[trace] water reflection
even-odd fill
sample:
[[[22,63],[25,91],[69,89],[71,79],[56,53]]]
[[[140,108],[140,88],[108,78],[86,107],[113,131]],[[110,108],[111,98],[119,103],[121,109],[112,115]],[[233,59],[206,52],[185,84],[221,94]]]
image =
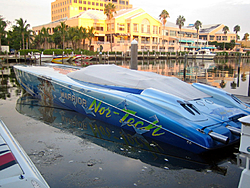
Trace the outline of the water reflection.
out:
[[[2,66],[0,63],[0,99],[6,100],[7,98],[11,98],[11,90],[14,88],[16,88],[19,84],[16,79],[15,74],[12,68],[12,67],[5,65],[7,66]],[[21,94],[22,90],[20,87],[19,89],[15,89],[15,94],[17,96],[19,96]]]
[[[36,99],[29,95],[25,94],[17,100],[16,109],[19,113],[26,115],[37,120],[45,122],[49,125],[69,132],[84,139],[87,139],[93,143],[98,145],[111,151],[130,158],[138,159],[145,163],[161,168],[174,170],[187,169],[193,169],[199,171],[203,171],[209,169],[214,172],[219,174],[226,175],[227,169],[218,165],[219,164],[228,160],[235,164],[236,162],[236,157],[233,153],[237,150],[233,147],[229,147],[219,151],[206,153],[201,155],[197,155],[166,144],[125,130],[119,127],[110,125],[105,123],[88,117],[71,110],[63,108],[60,106],[45,106],[40,100]]]

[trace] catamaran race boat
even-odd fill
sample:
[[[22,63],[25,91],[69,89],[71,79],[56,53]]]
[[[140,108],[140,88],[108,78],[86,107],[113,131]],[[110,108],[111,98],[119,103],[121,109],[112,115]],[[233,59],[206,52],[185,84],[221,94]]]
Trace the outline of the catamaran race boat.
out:
[[[33,96],[38,98],[48,104],[55,103],[95,118],[110,124],[115,125],[144,136],[153,138],[162,142],[196,153],[201,153],[210,150],[216,149],[230,145],[239,141],[241,124],[238,120],[239,118],[250,114],[250,106],[242,102],[234,96],[220,89],[197,83],[191,85],[173,77],[168,77],[149,72],[137,71],[124,68],[114,65],[91,65],[85,68],[54,64],[49,64],[45,66],[32,66],[18,65],[14,66],[16,77],[23,88]]]

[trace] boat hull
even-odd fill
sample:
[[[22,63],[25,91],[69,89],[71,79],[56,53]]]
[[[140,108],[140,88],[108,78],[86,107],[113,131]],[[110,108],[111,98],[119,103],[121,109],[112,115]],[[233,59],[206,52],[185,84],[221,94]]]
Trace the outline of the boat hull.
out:
[[[48,70],[46,75],[38,74],[31,71],[26,71],[20,67],[16,66],[14,68],[17,79],[24,89],[34,96],[48,104],[55,103],[74,110],[78,112],[86,115],[125,129],[150,138],[150,137],[195,153],[200,153],[209,150],[224,147],[225,143],[215,140],[208,134],[212,131],[210,127],[206,127],[207,124],[212,124],[216,130],[230,138],[229,145],[239,141],[239,136],[233,134],[225,128],[224,122],[214,118],[209,120],[189,120],[163,108],[153,104],[153,99],[149,103],[147,96],[135,95],[129,93],[94,87],[90,84],[83,84],[72,80],[66,76],[67,73],[79,69],[66,66],[62,69],[58,67],[51,68],[57,71],[58,75],[51,77]],[[37,68],[40,72],[41,68]],[[235,125],[239,127],[241,125]]]

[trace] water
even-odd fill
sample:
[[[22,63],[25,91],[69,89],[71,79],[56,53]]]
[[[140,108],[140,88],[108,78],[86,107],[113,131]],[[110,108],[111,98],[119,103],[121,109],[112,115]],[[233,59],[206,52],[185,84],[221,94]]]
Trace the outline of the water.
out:
[[[231,147],[219,152],[199,155],[180,150],[154,140],[146,138],[102,122],[87,117],[70,110],[63,109],[59,106],[45,106],[38,100],[33,98],[24,92],[18,85],[15,79],[13,72],[8,72],[2,77],[0,91],[0,117],[5,123],[35,164],[51,187],[237,187],[242,169],[237,166],[236,161],[237,147]],[[231,91],[239,90],[244,91],[241,95],[246,95],[245,87],[249,88],[249,63],[240,63],[240,74],[238,74],[238,68],[235,63],[231,62],[223,63],[215,63],[208,66],[204,63],[191,62],[187,64],[185,81],[190,82],[199,81],[219,84],[221,80],[216,78],[223,78],[226,83],[225,90],[234,80],[237,87]],[[139,63],[139,69],[150,70],[167,75],[172,75],[184,80],[184,64],[174,61],[148,62]],[[215,75],[204,79],[204,68],[207,72]],[[127,62],[115,62],[122,66],[128,66]],[[196,72],[192,73],[192,64],[197,65]],[[242,75],[244,71],[247,77],[241,76],[238,80],[237,75]],[[210,71],[211,68],[214,72]]]

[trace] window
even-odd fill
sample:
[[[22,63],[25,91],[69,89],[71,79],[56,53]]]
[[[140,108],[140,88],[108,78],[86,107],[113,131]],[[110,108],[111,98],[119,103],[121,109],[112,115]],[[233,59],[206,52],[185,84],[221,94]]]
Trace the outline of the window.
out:
[[[79,10],[82,10],[82,7],[79,7]]]
[[[86,1],[83,1],[83,4],[86,4]]]
[[[77,3],[77,0],[74,0],[74,3]]]
[[[88,1],[88,5],[91,5],[91,3],[92,2]]]
[[[133,32],[138,32],[138,24],[133,24]]]
[[[219,41],[221,40],[221,36],[216,36],[216,40]]]
[[[96,6],[99,6],[99,3],[96,3]]]
[[[95,2],[92,2],[93,7],[95,4]]]
[[[100,3],[100,6],[103,6],[103,3]]]
[[[79,0],[79,3],[82,4],[82,0]]]
[[[227,41],[227,36],[222,36],[222,40],[225,41]]]
[[[120,31],[124,31],[125,29],[125,24],[123,24],[117,23],[117,30]]]
[[[210,40],[214,40],[215,36],[213,35],[208,36],[210,37]]]
[[[148,19],[144,19],[142,20],[141,29],[141,33],[148,33],[149,35],[150,31],[150,23]]]
[[[158,27],[157,26],[153,26],[153,34],[158,34]]]
[[[127,23],[127,33],[130,33],[130,23]]]
[[[170,36],[176,36],[176,31],[174,31],[170,30]]]

